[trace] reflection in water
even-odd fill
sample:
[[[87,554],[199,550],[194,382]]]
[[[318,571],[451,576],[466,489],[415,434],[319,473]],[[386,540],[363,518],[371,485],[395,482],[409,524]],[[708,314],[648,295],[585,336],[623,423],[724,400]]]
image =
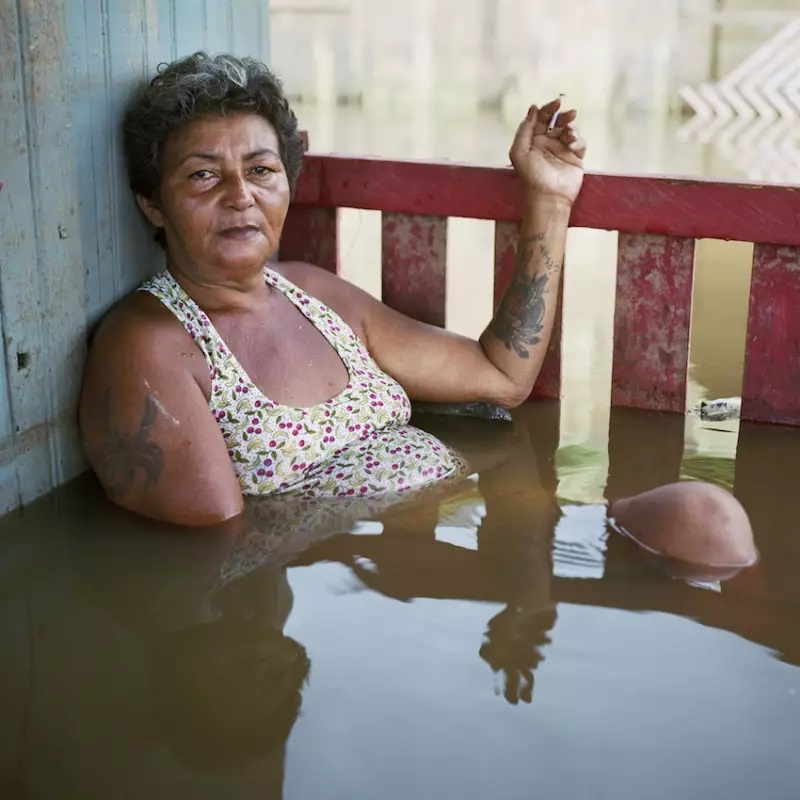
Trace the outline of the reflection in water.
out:
[[[763,561],[711,592],[674,579],[644,559],[629,541],[607,531],[602,505],[559,507],[555,498],[558,403],[521,408],[513,425],[458,419],[419,421],[473,458],[475,478],[392,507],[334,504],[315,506],[270,500],[252,511],[259,530],[210,536],[158,530],[108,506],[89,477],[4,520],[0,591],[0,705],[0,795],[10,798],[205,797],[359,797],[518,796],[523,787],[539,786],[546,796],[594,797],[592,786],[605,785],[611,797],[642,797],[607,748],[625,746],[648,797],[749,795],[770,784],[779,798],[797,781],[799,670],[770,657],[800,665],[799,598],[794,573],[800,558],[790,531],[797,509],[790,467],[800,454],[800,433],[744,426],[735,485],[753,520]],[[612,413],[608,497],[631,494],[676,479],[681,466],[682,419],[617,410]],[[730,752],[742,752],[741,766],[729,763]],[[765,470],[764,449],[778,455]]]

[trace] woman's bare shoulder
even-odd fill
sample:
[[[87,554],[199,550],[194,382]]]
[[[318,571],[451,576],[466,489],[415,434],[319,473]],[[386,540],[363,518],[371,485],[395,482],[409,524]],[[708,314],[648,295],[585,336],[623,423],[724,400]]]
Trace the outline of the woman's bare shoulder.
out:
[[[112,350],[126,346],[146,346],[157,345],[156,351],[162,353],[168,352],[171,344],[184,343],[192,341],[179,321],[158,299],[148,292],[133,291],[115,304],[102,319],[91,335],[90,350]]]
[[[204,356],[178,319],[159,300],[149,293],[137,291],[123,298],[107,313],[91,336],[84,374],[84,394],[94,386],[124,383],[135,376],[142,380],[152,382],[159,375],[188,371],[198,385],[207,393],[210,388],[208,369]]]

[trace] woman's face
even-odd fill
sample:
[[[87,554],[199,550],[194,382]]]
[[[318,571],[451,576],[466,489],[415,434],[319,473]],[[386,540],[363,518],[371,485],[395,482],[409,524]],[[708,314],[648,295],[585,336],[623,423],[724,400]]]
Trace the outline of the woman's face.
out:
[[[156,196],[149,200],[139,197],[140,204],[151,222],[165,231],[170,262],[183,270],[218,273],[221,277],[263,267],[277,248],[290,199],[289,183],[280,155],[279,139],[272,125],[262,117],[254,114],[237,114],[191,122],[168,136],[162,153],[161,182]]]

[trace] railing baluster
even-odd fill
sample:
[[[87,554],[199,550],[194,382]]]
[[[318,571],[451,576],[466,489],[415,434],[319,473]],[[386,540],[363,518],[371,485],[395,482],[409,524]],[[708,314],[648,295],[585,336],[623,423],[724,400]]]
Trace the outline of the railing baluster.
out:
[[[303,204],[291,204],[281,237],[279,258],[284,261],[301,261],[313,264],[336,274],[339,272],[338,242],[338,208],[312,206]]]
[[[744,373],[742,418],[749,420],[800,425],[800,247],[756,243],[754,251]]]
[[[562,317],[563,279],[559,289],[558,304],[551,337],[542,367],[530,397],[535,398],[556,398],[560,397],[561,379],[561,341]],[[494,308],[496,309],[511,279],[516,258],[519,224],[510,222],[497,222],[495,226],[495,263]]]
[[[389,306],[413,318],[441,327],[445,326],[447,218],[402,213],[384,212],[382,219],[382,300]]]
[[[647,234],[619,234],[612,373],[612,405],[684,413],[686,409],[686,391],[692,296],[695,239]]]

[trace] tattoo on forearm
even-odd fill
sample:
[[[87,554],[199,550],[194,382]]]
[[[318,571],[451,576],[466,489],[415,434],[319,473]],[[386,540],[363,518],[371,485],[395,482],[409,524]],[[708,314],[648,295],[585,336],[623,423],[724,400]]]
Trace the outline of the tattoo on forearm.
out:
[[[545,265],[546,271],[549,273],[559,269],[561,265],[553,258],[547,246],[543,243],[545,235],[544,233],[538,233],[527,237],[519,243],[519,250],[516,262],[516,267],[524,270],[525,262],[532,256],[532,245],[535,243],[539,245],[538,249],[541,257]]]
[[[491,324],[492,333],[502,341],[509,350],[513,350],[521,358],[527,359],[529,355],[529,348],[540,342],[540,334],[543,328],[546,311],[545,295],[550,273],[559,267],[542,241],[545,234],[537,234],[520,240],[512,282],[504,295],[499,308]],[[539,275],[530,275],[526,273],[526,267],[533,254],[533,248],[537,243],[547,271]]]
[[[111,399],[109,390],[104,399],[102,413],[103,440],[98,455],[98,470],[111,497],[121,496],[132,488],[136,479],[137,469],[143,473],[145,488],[149,488],[156,484],[163,470],[164,464],[163,448],[149,440],[158,411],[158,405],[153,396],[148,394],[145,400],[143,415],[138,431],[131,435],[125,433],[114,427],[111,420]]]

